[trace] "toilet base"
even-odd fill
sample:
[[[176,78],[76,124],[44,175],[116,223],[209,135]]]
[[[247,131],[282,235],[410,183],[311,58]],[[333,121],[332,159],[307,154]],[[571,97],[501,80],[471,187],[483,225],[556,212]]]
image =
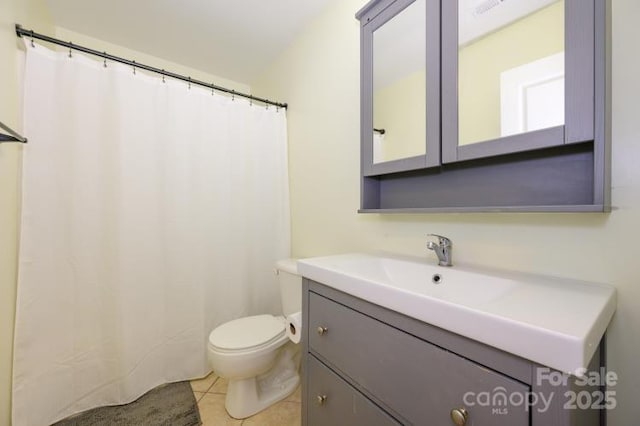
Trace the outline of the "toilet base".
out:
[[[256,377],[229,381],[225,404],[226,410],[232,418],[243,419],[251,416],[265,409],[288,396],[295,390],[299,383],[298,365],[299,349],[286,344],[282,349],[273,368],[266,373]]]

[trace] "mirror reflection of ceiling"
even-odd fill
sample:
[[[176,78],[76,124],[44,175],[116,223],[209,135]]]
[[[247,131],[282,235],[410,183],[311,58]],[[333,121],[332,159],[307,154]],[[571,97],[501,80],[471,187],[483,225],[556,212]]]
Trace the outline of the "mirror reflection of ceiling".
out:
[[[560,0],[459,0],[459,45],[463,46],[487,34],[497,30],[525,16]]]
[[[422,0],[417,0],[375,31],[373,35],[373,55],[374,67],[373,78],[374,92],[391,84],[396,81],[424,68],[426,64],[425,54],[426,50],[426,38],[425,34],[426,22],[426,2]]]
[[[425,57],[414,52],[426,52],[426,40],[424,30],[426,26],[426,2],[418,0],[374,32],[374,91],[387,86],[403,77],[425,68]],[[459,44],[463,46],[559,0],[459,0]],[[391,57],[394,60],[384,60]]]

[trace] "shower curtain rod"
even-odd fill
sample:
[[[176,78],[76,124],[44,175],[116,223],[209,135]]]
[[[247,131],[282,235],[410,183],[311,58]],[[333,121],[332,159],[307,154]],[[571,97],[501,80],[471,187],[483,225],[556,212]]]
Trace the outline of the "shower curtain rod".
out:
[[[71,42],[66,42],[58,39],[34,32],[33,30],[27,30],[17,23],[15,29],[18,37],[24,36],[44,41],[85,53],[97,56],[112,61],[128,65],[136,69],[140,69],[155,73],[192,84],[198,85],[234,96],[238,96],[263,103],[267,105],[272,105],[281,108],[287,108],[289,104],[270,101],[270,100],[243,93],[237,91],[201,81],[189,77],[174,73],[126,59],[75,44]]]

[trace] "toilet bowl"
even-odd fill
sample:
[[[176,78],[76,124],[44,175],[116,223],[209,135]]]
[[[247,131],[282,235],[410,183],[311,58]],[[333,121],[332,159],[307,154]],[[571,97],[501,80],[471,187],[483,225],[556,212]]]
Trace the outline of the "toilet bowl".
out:
[[[226,411],[233,417],[239,419],[248,417],[266,408],[291,394],[299,384],[299,349],[286,335],[286,317],[266,314],[246,317],[230,321],[219,326],[210,333],[208,345],[208,357],[210,365],[218,376],[228,379],[228,387],[225,404]],[[284,315],[289,315],[299,311],[301,303],[301,278],[297,274],[295,260],[289,260],[277,262],[277,271]]]

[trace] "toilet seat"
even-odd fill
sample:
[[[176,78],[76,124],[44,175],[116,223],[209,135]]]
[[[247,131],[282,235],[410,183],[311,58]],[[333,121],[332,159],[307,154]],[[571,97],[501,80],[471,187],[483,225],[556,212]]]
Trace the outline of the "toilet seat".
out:
[[[233,320],[223,324],[213,330],[209,336],[209,344],[212,349],[222,353],[235,353],[249,351],[255,351],[269,346],[286,338],[285,331],[285,324],[283,318],[270,315],[257,315]]]

